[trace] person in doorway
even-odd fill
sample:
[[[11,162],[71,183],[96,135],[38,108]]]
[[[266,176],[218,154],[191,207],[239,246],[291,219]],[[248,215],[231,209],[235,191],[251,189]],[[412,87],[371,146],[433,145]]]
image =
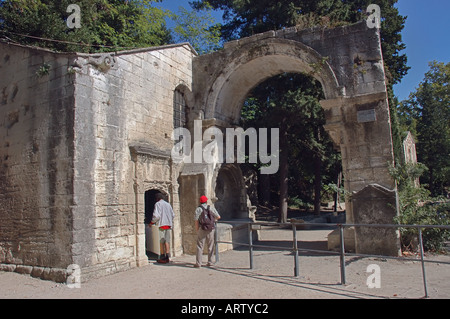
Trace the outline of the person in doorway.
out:
[[[196,262],[194,267],[199,268],[202,266],[202,262],[203,248],[206,240],[208,251],[208,261],[207,266],[213,266],[212,258],[214,251],[214,237],[215,221],[221,218],[219,214],[216,209],[206,204],[208,200],[206,196],[200,196],[200,205],[195,211],[195,226],[198,234],[197,239],[197,247]]]
[[[170,204],[164,200],[163,194],[159,193],[156,196],[156,201],[152,219],[150,225],[157,224],[159,228],[160,246],[160,255],[157,261],[159,263],[170,263],[170,246],[172,234],[171,230],[173,226],[173,222],[175,215],[173,210]]]

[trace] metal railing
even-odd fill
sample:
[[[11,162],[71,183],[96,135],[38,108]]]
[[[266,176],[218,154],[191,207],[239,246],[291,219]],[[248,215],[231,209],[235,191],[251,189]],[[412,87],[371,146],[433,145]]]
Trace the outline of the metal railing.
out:
[[[351,224],[329,223],[280,223],[258,222],[230,221],[221,221],[217,223],[238,224],[247,224],[248,236],[248,243],[229,241],[220,241],[217,226],[215,234],[215,250],[216,262],[219,262],[219,244],[229,244],[241,246],[248,246],[249,250],[249,255],[250,269],[254,269],[253,248],[268,248],[292,251],[294,256],[294,276],[299,277],[299,251],[304,251],[320,253],[325,253],[331,255],[339,255],[340,259],[340,269],[341,285],[346,285],[345,260],[346,256],[370,257],[410,261],[420,261],[422,268],[423,285],[425,294],[425,298],[429,298],[427,286],[425,263],[431,263],[450,264],[450,262],[429,260],[425,260],[424,255],[423,236],[422,229],[445,229],[450,230],[450,226],[442,225],[411,225],[389,224]],[[344,228],[348,228],[353,227],[392,228],[398,229],[403,228],[414,228],[418,230],[418,238],[420,259],[395,256],[354,253],[345,252]],[[305,248],[299,248],[297,234],[298,228],[305,228],[305,226],[310,228],[317,227],[335,227],[339,229],[339,251],[321,250]],[[292,249],[286,249],[286,247],[267,245],[253,244],[253,236],[252,234],[254,230],[260,230],[262,226],[268,226],[272,227],[277,226],[281,228],[292,227],[293,237]]]

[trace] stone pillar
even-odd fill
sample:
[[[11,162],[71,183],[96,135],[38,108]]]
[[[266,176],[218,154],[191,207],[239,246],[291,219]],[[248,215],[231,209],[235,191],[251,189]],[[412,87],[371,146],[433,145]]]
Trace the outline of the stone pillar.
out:
[[[362,190],[356,193],[352,197],[352,202],[355,223],[360,224],[392,224],[397,211],[396,191],[388,189],[376,184],[372,184],[367,186]],[[356,248],[357,252],[381,255],[399,256],[401,252],[400,243],[400,238],[398,230],[394,228],[390,228],[366,227],[363,226],[355,228]]]
[[[148,257],[146,256],[145,243],[145,226],[144,222],[145,216],[145,203],[144,198],[145,190],[141,187],[135,183],[135,191],[136,209],[135,214],[136,212],[135,237],[135,247],[136,267],[142,267],[148,264]]]
[[[394,162],[390,120],[387,97],[385,93],[363,95],[350,98],[342,97],[337,99],[322,101],[321,103],[325,110],[327,124],[324,126],[341,152],[344,177],[345,188],[350,197],[346,201],[347,223],[384,224],[392,224],[397,212],[396,204],[397,200],[396,185],[389,173],[389,165]],[[363,230],[356,226],[355,233],[355,241],[356,253],[398,255],[399,240],[397,231],[393,229],[383,230],[378,229]],[[381,231],[384,235],[376,232]]]
[[[202,173],[197,174],[191,172],[180,175],[180,186],[179,190],[180,194],[180,220],[182,235],[182,239],[183,253],[193,255],[196,253],[196,245],[197,233],[195,229],[194,213],[199,204],[199,197],[204,194],[205,189],[204,186],[205,182],[204,181],[205,177]]]
[[[173,183],[171,188],[172,200],[171,204],[175,213],[175,217],[173,229],[173,235],[172,256],[177,256],[182,255],[183,251],[182,246],[182,229],[180,212],[179,189],[179,185],[174,177],[173,178],[174,183]]]

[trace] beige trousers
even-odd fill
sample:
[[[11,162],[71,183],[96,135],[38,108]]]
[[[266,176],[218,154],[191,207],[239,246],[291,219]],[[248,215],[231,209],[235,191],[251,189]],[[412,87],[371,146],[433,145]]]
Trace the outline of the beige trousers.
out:
[[[198,233],[197,242],[197,246],[196,265],[201,267],[202,263],[203,248],[206,240],[207,247],[208,251],[208,263],[213,263],[212,259],[214,252],[214,232],[215,230],[210,231],[206,231],[201,229],[199,229]]]

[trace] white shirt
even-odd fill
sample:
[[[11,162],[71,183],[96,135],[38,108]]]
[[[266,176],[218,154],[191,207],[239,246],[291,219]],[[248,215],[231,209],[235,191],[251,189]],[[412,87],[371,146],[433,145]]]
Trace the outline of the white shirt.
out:
[[[164,200],[160,199],[155,205],[155,206],[153,214],[152,223],[154,223],[158,222],[158,227],[167,226],[173,227],[173,220],[175,216],[175,214],[170,204]]]

